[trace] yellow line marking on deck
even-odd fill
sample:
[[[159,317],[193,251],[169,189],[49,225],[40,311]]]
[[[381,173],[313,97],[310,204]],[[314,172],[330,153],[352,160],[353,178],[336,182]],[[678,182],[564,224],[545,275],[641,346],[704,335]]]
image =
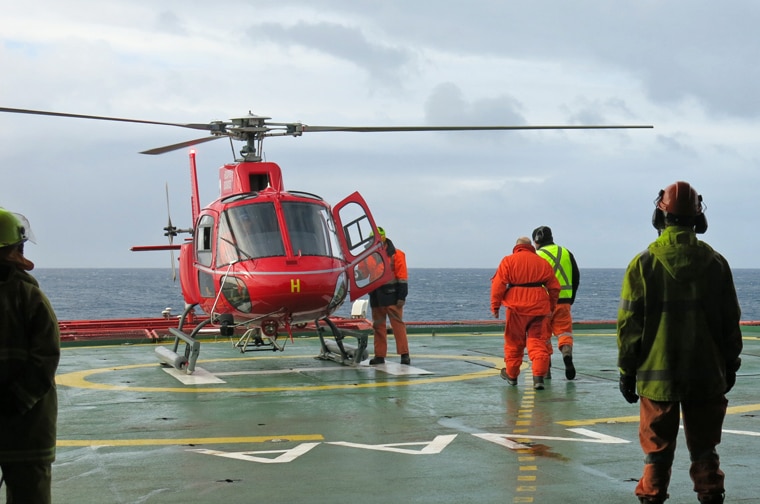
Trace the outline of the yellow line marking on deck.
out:
[[[573,427],[601,424],[634,423],[638,423],[640,419],[638,412],[637,415],[616,417],[588,419],[557,421],[556,424]],[[727,408],[727,415],[741,414],[760,411],[760,404],[749,404],[747,405],[735,406]]]
[[[59,447],[87,447],[114,446],[118,447],[131,446],[188,445],[256,443],[304,441],[320,441],[324,440],[324,436],[317,434],[302,435],[264,436],[230,437],[188,438],[184,438],[128,439],[94,440],[74,440],[58,439],[56,445]]]

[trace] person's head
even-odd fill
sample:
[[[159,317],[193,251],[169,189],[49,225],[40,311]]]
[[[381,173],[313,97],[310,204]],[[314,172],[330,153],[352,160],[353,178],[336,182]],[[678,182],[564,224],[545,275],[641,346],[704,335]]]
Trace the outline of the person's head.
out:
[[[539,247],[553,243],[553,239],[552,232],[551,228],[547,226],[541,226],[533,230],[532,235],[533,242],[535,243],[536,247]]]
[[[33,236],[27,219],[22,215],[11,212],[3,208],[0,208],[0,248],[22,245],[25,241],[30,241],[34,242]]]
[[[383,243],[385,243],[386,239],[386,233],[384,229],[382,227],[378,226],[377,228],[379,233],[380,238]]]
[[[516,242],[516,245],[525,245],[525,244],[529,245],[532,243],[531,242],[530,238],[523,236],[524,237],[519,237]]]
[[[27,219],[23,215],[14,213],[0,207],[0,262],[16,264],[24,269],[30,270],[35,266],[31,262],[23,256],[25,242],[30,241],[34,243],[34,238]]]
[[[707,228],[707,222],[704,213],[705,206],[701,196],[688,182],[678,181],[661,190],[655,200],[655,208],[652,218],[652,224],[659,232],[669,226],[680,226],[691,227],[697,233],[704,233]]]

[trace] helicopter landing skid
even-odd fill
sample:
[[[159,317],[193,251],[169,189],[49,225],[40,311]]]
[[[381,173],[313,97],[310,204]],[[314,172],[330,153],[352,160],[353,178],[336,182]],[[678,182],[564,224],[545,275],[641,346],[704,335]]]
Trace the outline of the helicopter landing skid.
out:
[[[368,353],[367,349],[368,341],[368,335],[357,331],[341,330],[328,318],[322,319],[332,332],[334,340],[325,340],[324,334],[326,329],[317,323],[317,328],[321,346],[321,353],[315,358],[325,360],[331,360],[344,365],[357,365],[368,358]],[[354,346],[343,342],[346,336],[351,336],[357,339],[358,345]]]
[[[249,351],[284,351],[285,345],[277,343],[277,336],[271,337],[262,334],[259,327],[247,329],[243,335],[235,342],[231,339],[233,342],[233,347],[239,349],[241,353],[245,353]]]

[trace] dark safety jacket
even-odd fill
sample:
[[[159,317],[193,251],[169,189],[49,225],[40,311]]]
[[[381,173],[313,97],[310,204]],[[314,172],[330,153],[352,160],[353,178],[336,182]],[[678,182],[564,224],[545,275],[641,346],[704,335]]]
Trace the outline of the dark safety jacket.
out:
[[[390,258],[391,263],[391,267],[394,273],[394,279],[386,284],[371,292],[369,296],[371,307],[389,306],[396,305],[399,300],[405,301],[408,294],[408,274],[405,253],[401,250],[396,248],[390,240],[386,238],[386,251]]]
[[[617,322],[618,365],[622,374],[636,376],[639,395],[657,401],[682,401],[714,398],[726,392],[726,369],[738,369],[742,343],[740,328],[740,309],[729,265],[725,258],[699,239],[690,227],[669,226],[647,249],[632,260],[624,276]]]
[[[549,315],[554,311],[558,298],[560,286],[549,263],[537,255],[533,246],[529,244],[518,244],[513,249],[513,253],[503,258],[492,280],[491,293],[491,312],[497,312],[502,304],[520,314],[527,315]]]
[[[580,273],[577,264],[573,255],[567,248],[551,243],[540,247],[536,251],[539,256],[544,258],[551,265],[560,284],[560,291],[558,303],[563,304],[573,304],[580,281]]]
[[[57,408],[57,394],[55,384],[55,377],[60,355],[60,339],[57,319],[47,298],[40,289],[36,280],[25,271],[0,262],[0,386],[0,463],[33,462],[52,462],[55,458]]]

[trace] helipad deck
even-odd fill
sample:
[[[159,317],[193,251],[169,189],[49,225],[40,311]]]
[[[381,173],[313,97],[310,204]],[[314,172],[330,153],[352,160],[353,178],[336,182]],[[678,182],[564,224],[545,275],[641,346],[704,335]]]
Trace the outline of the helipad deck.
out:
[[[586,327],[576,329],[575,360],[578,378],[567,382],[557,353],[553,377],[542,392],[530,388],[530,369],[524,369],[516,388],[499,379],[498,368],[503,367],[501,332],[494,326],[447,331],[428,327],[410,335],[412,367],[400,366],[396,356],[386,365],[349,367],[313,358],[320,352],[318,338],[298,338],[282,352],[239,353],[226,341],[202,343],[197,372],[190,379],[160,366],[150,345],[77,346],[64,348],[59,373],[59,447],[53,475],[55,503],[327,503],[346,502],[379,503],[636,503],[632,493],[644,463],[637,436],[638,405],[628,405],[618,392],[614,328]],[[760,443],[760,348],[758,327],[745,327],[743,366],[730,400],[720,452],[727,477],[727,503],[758,502],[757,468]],[[688,454],[682,441],[676,455],[669,504],[696,503],[688,476]]]

